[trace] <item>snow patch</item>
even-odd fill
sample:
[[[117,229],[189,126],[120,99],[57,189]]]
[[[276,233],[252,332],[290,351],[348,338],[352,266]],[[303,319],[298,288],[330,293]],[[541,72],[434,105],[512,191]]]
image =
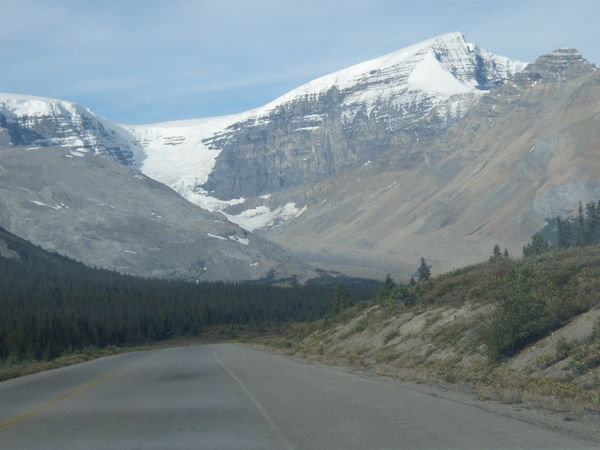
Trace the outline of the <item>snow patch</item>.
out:
[[[226,240],[228,239],[221,236],[206,232],[208,233],[206,234],[210,237],[221,240]]]
[[[393,183],[384,188],[383,191],[384,192],[392,188],[398,184],[397,182],[393,182]]]
[[[69,102],[55,99],[40,97],[6,93],[0,93],[0,109],[8,109],[13,114],[17,116],[38,117],[43,116],[54,115],[57,109],[63,109],[69,112],[75,112],[76,108],[74,104]]]
[[[299,216],[307,210],[306,206],[300,209],[296,207],[295,203],[288,203],[273,210],[266,206],[260,206],[246,210],[237,215],[225,214],[229,221],[237,224],[248,231],[252,231],[268,227],[271,227]]]
[[[212,212],[221,212],[229,206],[232,206],[245,203],[246,199],[242,197],[243,198],[228,200],[221,200],[211,196],[203,189],[199,188],[195,188],[192,186],[180,186],[180,190],[174,189],[181,195],[189,201],[196,204],[202,208]]]
[[[294,129],[293,131],[313,131],[321,129],[321,127],[319,126],[309,126],[305,127],[302,127]]]
[[[426,53],[422,60],[415,67],[408,78],[408,83],[413,88],[448,96],[456,94],[466,93],[472,91],[473,87],[468,87],[457,79],[449,72],[447,68],[442,67],[440,62],[431,51]]]
[[[216,160],[221,150],[216,150],[209,147],[203,142],[236,121],[234,116],[224,116],[205,119],[171,122],[140,126],[123,126],[135,136],[144,153],[142,157],[138,159],[138,167],[142,173],[170,187],[189,200],[202,206],[199,202],[206,196],[204,192],[200,192],[197,201],[193,200],[196,188],[204,184],[213,170]]]
[[[54,210],[69,209],[69,207],[63,203],[59,203],[52,205],[47,204],[36,200],[29,200],[29,202],[38,206],[41,206],[50,208]]]
[[[137,154],[137,147],[130,133],[118,126],[92,112],[89,108],[63,100],[6,93],[0,93],[0,112],[9,123],[18,123],[19,127],[26,129],[32,129],[46,121],[51,124],[52,133],[40,134],[28,138],[29,149],[33,151],[37,147],[59,146],[68,147],[79,153],[71,156],[80,156],[90,150],[99,154],[109,154],[122,162],[134,162],[130,159]]]
[[[243,245],[249,245],[249,239],[247,238],[242,238],[236,235],[231,235],[227,237],[233,241],[237,242]]]

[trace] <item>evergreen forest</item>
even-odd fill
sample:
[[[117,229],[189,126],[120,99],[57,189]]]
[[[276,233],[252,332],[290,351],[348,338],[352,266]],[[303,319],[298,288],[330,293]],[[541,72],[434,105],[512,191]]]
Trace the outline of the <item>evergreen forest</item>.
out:
[[[87,348],[101,348],[113,345],[128,345],[160,341],[172,337],[201,335],[207,327],[243,324],[266,327],[288,322],[308,321],[320,318],[329,313],[334,284],[325,280],[302,286],[283,287],[265,283],[194,283],[133,277],[106,270],[93,269],[59,255],[49,253],[5,231],[0,228],[0,361],[49,360],[63,354]],[[354,280],[349,291],[352,304],[371,297],[375,283],[362,284]]]
[[[553,221],[549,221],[556,230],[552,234],[551,240],[557,249],[564,249],[572,247],[580,247],[589,245],[600,244],[600,201],[586,203],[584,207],[580,202],[576,217],[570,216],[564,218],[558,215]]]

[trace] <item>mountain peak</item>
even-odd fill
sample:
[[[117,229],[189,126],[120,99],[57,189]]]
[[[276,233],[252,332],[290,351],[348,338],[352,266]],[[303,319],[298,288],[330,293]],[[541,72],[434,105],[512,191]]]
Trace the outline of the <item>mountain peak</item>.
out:
[[[524,63],[496,55],[467,42],[463,34],[455,31],[435,37],[321,77],[304,84],[261,107],[209,123],[188,123],[195,128],[185,127],[165,129],[162,125],[130,127],[131,131],[139,140],[144,150],[144,161],[138,166],[145,174],[167,184],[190,200],[208,209],[235,207],[237,215],[242,210],[241,199],[270,194],[309,180],[319,180],[345,168],[366,162],[384,150],[385,145],[373,146],[371,140],[379,139],[383,142],[394,134],[410,128],[412,140],[416,130],[433,123],[438,131],[449,126],[463,116],[475,99],[511,79],[515,73],[524,69]],[[255,178],[253,173],[279,172],[278,177]],[[273,157],[273,164],[266,164],[248,155],[258,155],[265,160]],[[243,210],[246,215],[254,217],[255,211]],[[299,153],[298,148],[308,148],[312,150]],[[332,147],[324,142],[337,142]],[[266,141],[262,136],[274,136]],[[287,206],[278,204],[277,209]]]
[[[576,48],[566,48],[557,49],[541,56],[533,63],[529,65],[523,73],[521,77],[531,81],[536,81],[540,80],[549,81],[561,81],[574,78],[591,71],[595,70],[595,66],[586,60]]]
[[[0,112],[13,116],[41,117],[53,114],[60,110],[71,114],[75,114],[79,112],[88,111],[88,109],[74,103],[68,101],[50,98],[8,93],[0,93]]]
[[[348,67],[313,80],[283,95],[263,107],[247,112],[247,116],[259,115],[284,103],[311,96],[323,94],[334,87],[339,91],[369,91],[368,95],[362,95],[360,99],[369,101],[384,96],[394,96],[394,91],[416,88],[422,90],[422,85],[411,86],[408,79],[417,66],[424,61],[427,71],[433,67],[436,73],[447,72],[442,78],[439,87],[428,82],[425,90],[439,93],[444,96],[455,93],[491,89],[504,82],[525,67],[525,63],[500,56],[479,48],[477,45],[467,42],[463,33],[455,31],[434,37],[370,60]],[[448,89],[449,76],[457,79],[451,82],[452,88]],[[431,58],[437,59],[438,66]],[[464,85],[460,90],[458,84]]]
[[[40,147],[63,146],[74,150],[83,149],[100,154],[107,154],[126,165],[132,165],[137,147],[134,138],[120,127],[94,113],[87,107],[68,101],[50,98],[8,93],[0,93],[0,146]]]
[[[468,42],[465,37],[463,33],[458,31],[454,31],[440,35],[434,37],[420,42],[407,48],[414,47],[451,47],[462,46],[470,48],[474,48],[474,44]]]

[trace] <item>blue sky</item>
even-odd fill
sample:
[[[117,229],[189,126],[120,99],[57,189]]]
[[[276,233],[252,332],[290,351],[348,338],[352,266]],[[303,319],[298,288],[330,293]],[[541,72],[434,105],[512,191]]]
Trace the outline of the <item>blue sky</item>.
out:
[[[259,106],[311,79],[450,31],[462,31],[469,41],[498,54],[527,61],[559,47],[570,46],[578,48],[589,61],[600,65],[600,0],[504,0],[500,1],[432,0],[411,1],[395,0],[246,0],[145,0],[38,0],[0,1],[0,91],[60,98],[84,104],[103,116],[120,123],[137,124],[235,113]]]

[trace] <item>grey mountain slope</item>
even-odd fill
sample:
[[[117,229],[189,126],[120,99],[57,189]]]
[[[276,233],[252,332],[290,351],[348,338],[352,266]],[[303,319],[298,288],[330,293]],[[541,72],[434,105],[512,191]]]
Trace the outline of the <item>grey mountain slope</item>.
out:
[[[220,215],[211,213],[191,204],[169,188],[118,163],[110,158],[64,148],[49,147],[34,149],[14,147],[0,150],[0,226],[25,239],[93,266],[103,267],[130,274],[193,280],[232,280],[255,279],[266,275],[271,271],[286,271],[290,261],[281,249],[260,237],[249,234]]]
[[[600,161],[597,154],[600,137],[600,73],[574,50],[562,49],[540,58],[512,82],[481,98],[458,124],[439,136],[424,137],[418,144],[404,145],[400,143],[372,164],[312,186],[304,192],[294,191],[279,195],[303,198],[308,204],[307,211],[295,220],[264,232],[265,236],[308,260],[319,262],[327,266],[356,265],[410,275],[423,254],[432,264],[437,272],[485,259],[496,242],[518,255],[531,234],[543,226],[546,218],[571,212],[579,201],[596,200],[600,195]]]

